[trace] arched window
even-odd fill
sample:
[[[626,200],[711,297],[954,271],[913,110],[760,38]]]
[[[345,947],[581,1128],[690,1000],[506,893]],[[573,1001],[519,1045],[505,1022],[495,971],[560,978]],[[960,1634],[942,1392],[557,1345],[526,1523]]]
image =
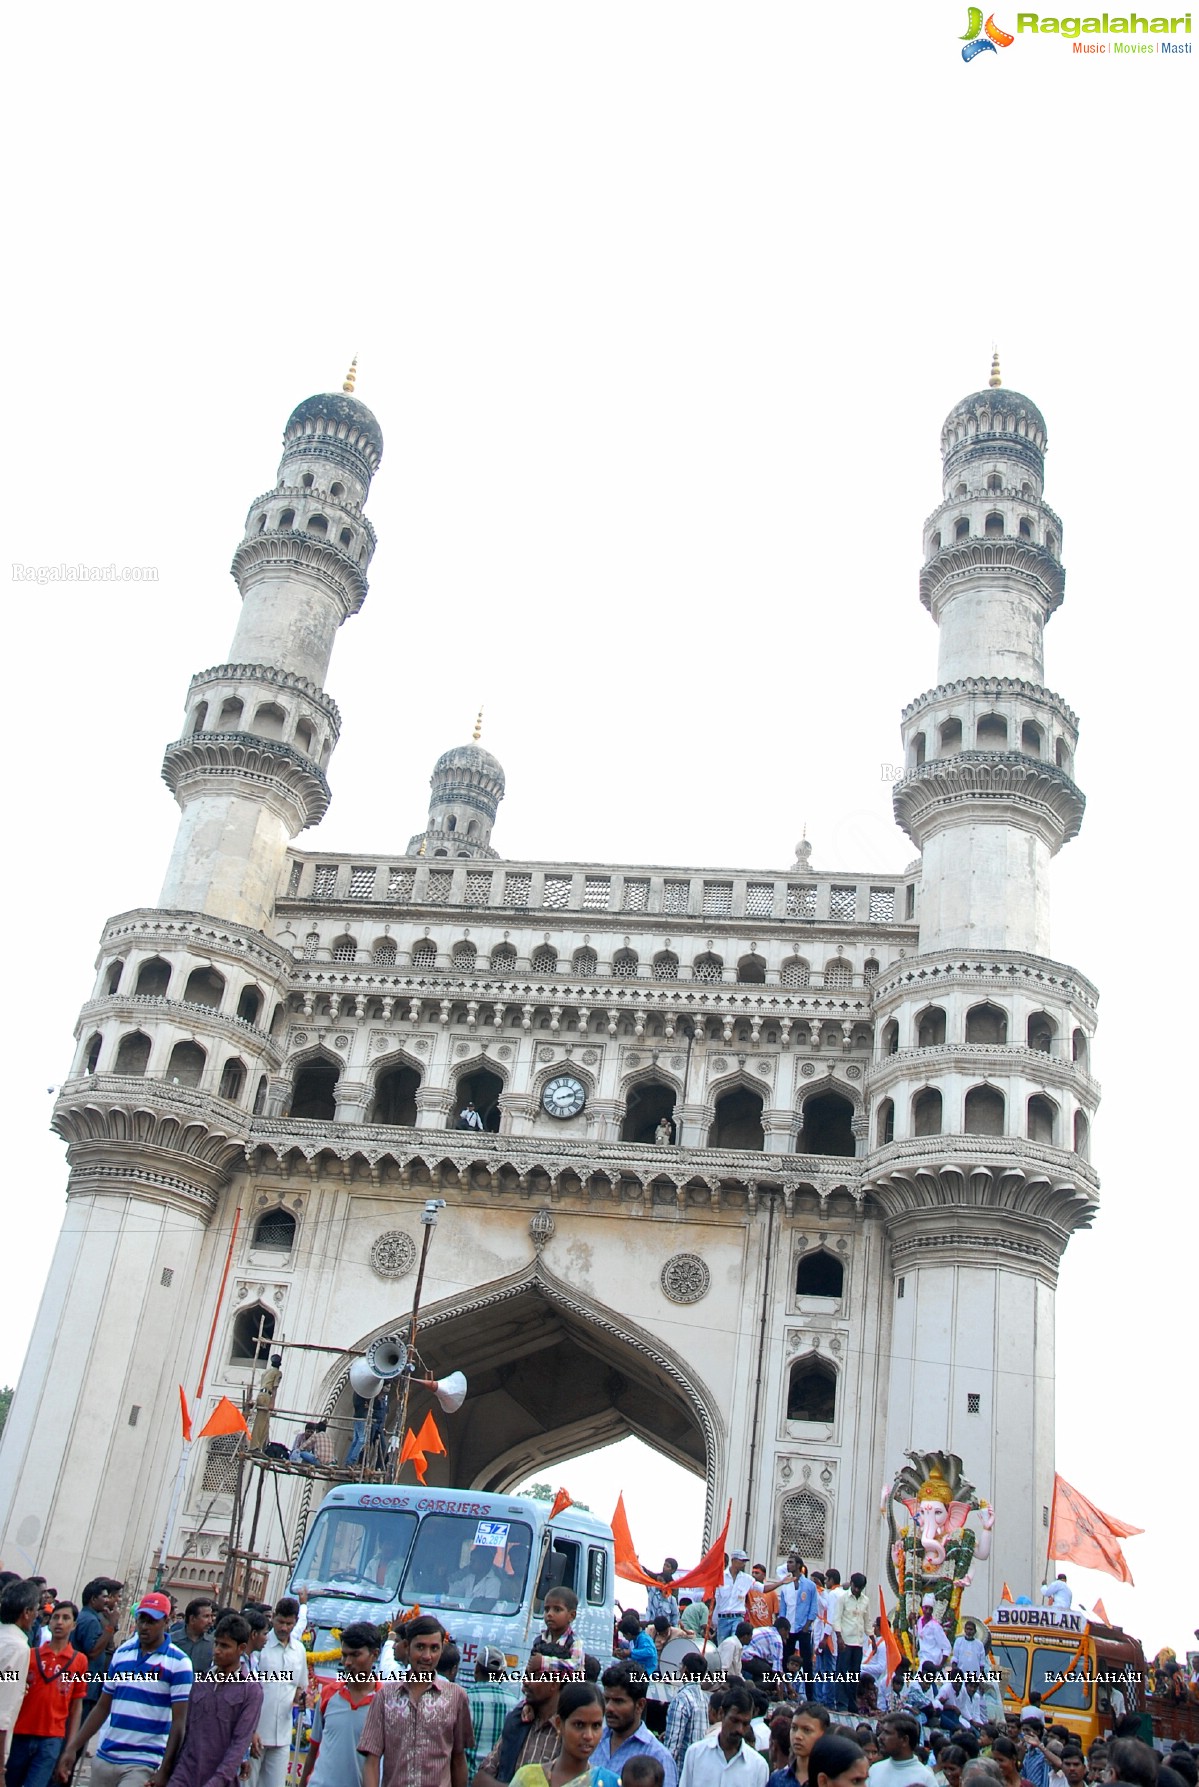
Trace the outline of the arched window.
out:
[[[826,1248],[819,1248],[804,1255],[798,1263],[795,1289],[797,1295],[837,1298],[842,1297],[844,1282],[844,1267],[842,1261]]]
[[[933,533],[930,537],[928,545],[928,556],[931,557],[941,550],[942,542],[942,534],[938,531]]]
[[[446,829],[448,833],[455,833],[457,826],[457,820],[455,815],[451,814],[446,821]]]
[[[942,1134],[942,1093],[935,1088],[924,1088],[914,1096],[912,1102],[912,1131],[915,1136],[934,1136]]]
[[[282,1254],[290,1253],[294,1245],[297,1228],[296,1217],[279,1206],[261,1213],[255,1224],[251,1242],[252,1249],[271,1251]]]
[[[517,960],[517,952],[513,945],[506,943],[501,943],[492,950],[491,957],[491,967],[493,974],[508,975],[515,971]]]
[[[1072,1034],[1072,1059],[1076,1065],[1085,1070],[1089,1068],[1089,1046],[1086,1034],[1082,1029],[1076,1027]]]
[[[339,482],[333,482],[330,487],[330,496],[336,500],[340,500],[345,494],[344,486]]]
[[[1025,517],[1020,517],[1018,524],[1018,532],[1020,540],[1032,542],[1034,536],[1033,527],[1031,521]]]
[[[764,959],[755,953],[740,959],[737,965],[736,976],[740,984],[764,984],[766,976]]]
[[[206,1051],[196,1043],[189,1041],[181,1041],[174,1046],[168,1063],[166,1078],[168,1082],[188,1087],[196,1087],[200,1084],[206,1060]]]
[[[198,703],[193,713],[190,730],[192,737],[203,732],[206,723],[208,710],[207,703],[202,701]]]
[[[1035,1094],[1029,1098],[1027,1109],[1027,1132],[1029,1139],[1034,1142],[1052,1146],[1056,1140],[1056,1128],[1057,1108],[1054,1102],[1042,1094]]]
[[[328,1122],[334,1119],[336,1108],[335,1088],[340,1077],[340,1068],[335,1062],[318,1059],[304,1064],[296,1071],[293,1082],[290,1110],[290,1115],[296,1119]]]
[[[375,943],[372,958],[376,966],[395,966],[397,959],[397,946],[394,940],[390,938],[384,938]]]
[[[1075,1112],[1074,1121],[1073,1151],[1083,1160],[1089,1159],[1089,1122],[1087,1117],[1081,1110]]]
[[[1057,767],[1067,773],[1071,773],[1072,759],[1070,751],[1064,740],[1059,738],[1055,744],[1055,762]]]
[[[895,1111],[894,1102],[890,1099],[884,1099],[880,1105],[877,1116],[876,1133],[876,1142],[878,1146],[884,1146],[894,1141],[895,1119]]]
[[[118,1047],[114,1070],[116,1074],[130,1076],[143,1076],[146,1071],[150,1055],[150,1040],[143,1032],[138,1031],[122,1036]]]
[[[899,1044],[899,1029],[898,1022],[892,1019],[884,1026],[882,1036],[882,1054],[891,1055],[898,1052]]]
[[[286,720],[284,710],[275,703],[267,703],[259,706],[254,715],[252,730],[258,736],[279,740],[283,739]]]
[[[89,1038],[84,1063],[84,1072],[90,1075],[96,1072],[101,1052],[103,1039],[100,1033],[96,1032]]]
[[[1026,1032],[1028,1048],[1051,1054],[1056,1031],[1056,1026],[1053,1019],[1044,1011],[1033,1012],[1028,1018]]]
[[[637,978],[639,970],[639,959],[637,953],[630,949],[622,949],[617,952],[613,958],[612,965],[612,973],[616,978],[633,979]]]
[[[336,962],[355,962],[357,954],[357,945],[355,939],[347,933],[334,940],[331,950],[332,960]]]
[[[803,1107],[802,1122],[797,1141],[797,1151],[801,1153],[853,1157],[857,1150],[852,1127],[853,1107],[850,1101],[839,1094],[828,1092],[809,1097]]]
[[[664,1117],[670,1127],[670,1141],[678,1141],[675,1119],[676,1094],[674,1088],[662,1082],[652,1080],[637,1084],[630,1088],[626,1098],[621,1134],[622,1141],[641,1144],[654,1143],[659,1125]]]
[[[531,972],[536,975],[553,975],[557,973],[558,957],[556,949],[548,945],[542,945],[533,952],[530,964]]]
[[[843,958],[836,958],[825,965],[823,977],[825,988],[841,988],[851,986],[853,979],[852,963]]]
[[[425,939],[415,943],[411,953],[411,965],[414,971],[425,972],[433,969],[436,965],[437,947],[433,940]]]
[[[1003,486],[1001,476],[997,473],[993,473],[988,476],[986,483],[986,489],[990,492],[998,492],[1002,490]]]
[[[831,1363],[816,1355],[808,1355],[794,1362],[789,1375],[787,1406],[787,1421],[833,1423],[836,1410],[837,1374]]]
[[[914,735],[911,741],[911,753],[912,767],[921,767],[926,761],[926,736],[923,731]]]
[[[294,509],[288,508],[280,513],[277,525],[280,530],[290,529],[294,526],[295,518],[295,513]]]
[[[503,1090],[503,1082],[497,1074],[481,1068],[461,1077],[457,1083],[447,1127],[456,1128],[460,1120],[460,1115],[469,1102],[473,1103],[486,1131],[498,1134],[502,1114],[498,1102]]]
[[[877,980],[880,970],[880,965],[876,958],[867,958],[863,966],[863,980],[865,985],[871,985]]]
[[[310,931],[305,937],[303,959],[309,961],[317,959],[318,950],[320,945],[320,934],[316,931]]]
[[[223,702],[218,719],[218,731],[239,731],[242,725],[244,708],[241,700],[236,698],[228,698]]]
[[[960,481],[953,494],[956,499],[964,498],[968,494],[966,484]]]
[[[275,1332],[275,1315],[262,1305],[255,1304],[238,1312],[233,1321],[230,1354],[230,1364],[242,1366],[263,1366],[267,1364]]]
[[[573,975],[580,978],[591,978],[595,976],[598,964],[596,952],[590,948],[583,948],[575,951],[572,958],[571,969]]]
[[[669,951],[658,952],[653,959],[653,979],[660,982],[677,980],[679,976],[679,962],[678,957]]]
[[[989,1002],[969,1008],[966,1015],[965,1040],[968,1044],[1004,1045],[1007,1041],[1007,1016],[1005,1011]]]
[[[820,1562],[825,1558],[827,1543],[827,1504],[811,1490],[804,1489],[784,1499],[780,1511],[777,1555],[784,1556],[794,1553],[810,1562]]]
[[[246,1070],[244,1062],[238,1057],[227,1059],[223,1067],[219,1088],[219,1096],[231,1102],[237,1102],[240,1098],[246,1082]]]
[[[259,1078],[255,1094],[253,1109],[254,1115],[261,1115],[265,1108],[267,1089],[267,1076],[263,1073]]]
[[[979,718],[976,730],[976,743],[979,749],[1006,749],[1008,740],[1008,728],[1006,719],[996,714],[988,714]]]
[[[1002,537],[1004,533],[1004,518],[1001,513],[992,512],[985,517],[984,532],[987,537]]]
[[[473,840],[478,838],[480,834],[480,830],[478,821],[471,819],[468,823],[466,829],[466,837]]]
[[[417,1120],[417,1108],[416,1095],[421,1083],[421,1074],[413,1068],[402,1064],[380,1073],[376,1081],[374,1100],[370,1119],[372,1123],[399,1126],[415,1127]]]
[[[996,1088],[984,1085],[973,1087],[967,1092],[965,1100],[964,1123],[965,1133],[993,1136],[1003,1136],[1005,1128],[1005,1101],[1003,1095]]]
[[[257,517],[256,524],[256,532],[261,535],[264,532],[266,527],[267,517],[265,512],[261,512]]]
[[[764,1147],[764,1131],[762,1123],[763,1099],[745,1088],[735,1088],[717,1099],[709,1137],[709,1147],[763,1151]]]
[[[723,959],[713,953],[705,953],[697,957],[693,965],[692,977],[695,981],[707,984],[717,984],[721,982],[723,974]]]
[[[244,988],[239,998],[236,1015],[245,1022],[257,1025],[262,1012],[264,1002],[261,990],[256,985]]]
[[[1050,554],[1056,556],[1057,550],[1057,540],[1055,534],[1050,530],[1046,532],[1045,541],[1046,548]]]
[[[300,477],[300,486],[303,490],[308,491],[312,489],[314,485],[314,474],[307,472]]]
[[[322,537],[327,536],[329,529],[328,519],[322,514],[313,514],[308,517],[306,525],[309,532]]]
[[[970,522],[968,517],[961,517],[954,523],[954,535],[955,541],[961,541],[967,539],[970,534]]]
[[[155,957],[142,964],[139,969],[135,986],[135,995],[145,997],[166,997],[171,977],[171,967],[162,957]]]
[[[343,548],[348,549],[352,546],[352,536],[350,528],[343,528],[338,535],[339,543]]]
[[[119,989],[124,966],[123,960],[117,960],[109,965],[106,976],[105,985],[105,993],[109,996],[115,995]]]
[[[311,756],[315,738],[314,729],[309,721],[302,719],[297,723],[294,736],[295,747],[304,755]]]
[[[781,972],[781,982],[784,987],[796,988],[809,986],[811,974],[810,964],[802,958],[797,957],[784,962]]]
[[[225,978],[212,967],[202,967],[192,971],[187,980],[184,992],[184,1001],[214,1009],[220,1006],[225,988]]]
[[[946,1016],[943,1009],[935,1006],[924,1009],[917,1017],[917,1048],[935,1047],[944,1045],[946,1038]]]
[[[962,725],[960,719],[952,718],[942,723],[939,730],[940,755],[949,755],[959,753],[962,748]]]
[[[469,941],[462,941],[454,945],[452,952],[452,964],[455,971],[464,974],[474,973],[477,963],[477,946]]]
[[[1023,721],[1021,729],[1021,749],[1024,754],[1040,758],[1043,752],[1043,742],[1041,730],[1033,721]]]

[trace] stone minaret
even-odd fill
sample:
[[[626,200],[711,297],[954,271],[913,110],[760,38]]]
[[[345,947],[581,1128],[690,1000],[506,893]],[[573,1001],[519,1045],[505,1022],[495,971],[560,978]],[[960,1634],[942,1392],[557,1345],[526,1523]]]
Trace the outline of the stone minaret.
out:
[[[0,1539],[5,1555],[53,1556],[59,1579],[77,1583],[97,1571],[124,1577],[147,1563],[143,1534],[160,1532],[179,1430],[162,1416],[181,1381],[193,1386],[207,1335],[193,1313],[215,1307],[224,1242],[213,1244],[214,1223],[228,1233],[227,1187],[250,1121],[281,1061],[279,1038],[290,957],[268,934],[290,841],[328,807],[325,770],[337,739],[340,716],[323,687],[338,626],[362,606],[375,535],[362,510],[383,446],[378,422],[353,395],[353,371],[341,392],[310,397],[287,420],[277,486],[254,501],[232,566],[244,599],[228,662],[192,679],[182,737],[167,749],[163,773],[182,810],[176,844],[158,906],[118,915],[104,927],[94,988],[78,1022],[75,1060],[55,1106],[54,1126],[68,1143],[69,1179],[64,1223],[5,1433],[0,1461]]]
[[[505,789],[504,771],[497,759],[480,746],[482,713],[480,709],[470,743],[451,748],[437,760],[430,781],[431,792],[427,830],[410,838],[407,854],[469,859],[497,859],[498,853],[490,844],[492,830]]]
[[[955,405],[942,430],[943,500],[926,523],[920,596],[941,631],[937,686],[911,703],[902,716],[906,772],[893,793],[896,819],[922,852],[918,955],[892,965],[875,984],[877,1052],[871,1075],[871,1156],[865,1182],[884,1211],[892,1262],[890,1363],[881,1423],[887,1471],[897,1470],[909,1448],[958,1452],[968,1475],[998,1510],[991,1564],[977,1566],[972,1605],[992,1605],[1001,1582],[1041,1582],[1054,1468],[1054,1293],[1060,1259],[1072,1230],[1091,1221],[1098,1181],[1087,1163],[1090,1121],[1099,1093],[1088,1071],[1097,993],[1078,972],[1049,958],[1050,859],[1079,830],[1085,801],[1072,777],[1079,723],[1063,699],[1043,685],[1043,630],[1064,595],[1060,521],[1042,499],[1046,424],[1031,400],[1002,386],[996,355],[989,386]]]
[[[331,797],[324,774],[338,738],[340,714],[323,687],[338,627],[364,603],[376,535],[362,510],[384,445],[378,422],[353,393],[353,368],[341,392],[314,396],[297,406],[287,422],[277,484],[252,503],[232,567],[243,601],[227,663],[197,674],[190,685],[183,736],[166,751],[162,774],[183,811],[159,905],[165,908],[207,913],[261,929],[272,911],[290,841],[324,815]]]

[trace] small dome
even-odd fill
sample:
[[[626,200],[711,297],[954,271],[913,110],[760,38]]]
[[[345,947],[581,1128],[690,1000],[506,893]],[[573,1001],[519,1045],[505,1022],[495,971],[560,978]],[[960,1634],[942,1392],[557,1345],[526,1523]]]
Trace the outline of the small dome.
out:
[[[325,432],[335,435],[344,426],[348,432],[356,431],[372,470],[376,468],[382,457],[383,439],[379,423],[367,406],[351,394],[340,391],[313,395],[298,404],[289,418],[284,431],[284,442],[290,442],[294,435],[304,432],[306,425],[311,425],[316,433]]]
[[[1039,431],[1042,443],[1046,442],[1047,432],[1045,420],[1037,405],[1025,395],[1001,386],[977,391],[964,398],[948,413],[942,432],[943,439],[956,433],[955,424],[972,416],[979,420],[981,415],[1023,417]],[[1003,436],[1008,431],[990,426],[979,431]]]
[[[432,775],[432,781],[466,772],[483,777],[496,785],[498,793],[502,797],[505,787],[504,769],[496,758],[476,743],[468,743],[447,750],[436,762]]]

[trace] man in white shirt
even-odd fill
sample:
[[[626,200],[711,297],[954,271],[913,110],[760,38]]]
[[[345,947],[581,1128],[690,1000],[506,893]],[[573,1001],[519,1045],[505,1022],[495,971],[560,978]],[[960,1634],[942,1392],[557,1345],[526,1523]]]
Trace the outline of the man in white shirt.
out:
[[[769,1771],[767,1760],[749,1742],[753,1718],[754,1702],[751,1692],[744,1684],[733,1682],[723,1691],[720,1722],[709,1734],[687,1750],[680,1779],[680,1787],[766,1787]]]
[[[286,1596],[277,1603],[272,1618],[272,1631],[262,1648],[251,1656],[251,1668],[256,1675],[283,1679],[263,1679],[263,1700],[258,1729],[251,1745],[251,1787],[285,1787],[293,1738],[293,1707],[304,1703],[308,1679],[308,1659],[302,1643],[293,1635],[300,1611],[299,1601]]]
[[[858,1709],[858,1693],[864,1648],[870,1624],[870,1604],[866,1593],[867,1577],[856,1571],[850,1578],[849,1590],[841,1590],[837,1628],[840,1641],[839,1674],[841,1687],[844,1693],[846,1710],[856,1716]]]
[[[471,1603],[478,1601],[495,1601],[500,1597],[502,1586],[501,1579],[494,1561],[494,1547],[476,1546],[471,1549],[467,1567],[450,1580],[448,1593],[453,1600]]]
[[[745,1617],[746,1595],[756,1585],[748,1569],[748,1553],[739,1549],[730,1554],[729,1567],[715,1596],[714,1607],[716,1622],[716,1636],[718,1644],[733,1634],[737,1626]]]
[[[718,1647],[719,1666],[725,1675],[739,1675],[741,1671],[742,1659],[744,1648],[753,1637],[753,1629],[748,1620],[742,1620],[735,1629]]]
[[[0,1771],[3,1766],[24,1698],[30,1666],[30,1631],[36,1619],[41,1598],[39,1586],[31,1579],[8,1582],[0,1596]]]
[[[934,1596],[925,1595],[921,1615],[916,1628],[917,1660],[919,1666],[929,1662],[937,1669],[950,1657],[951,1647],[943,1626],[936,1615]]]
[[[961,1633],[954,1641],[951,1654],[953,1664],[968,1678],[980,1675],[986,1667],[986,1647],[977,1634],[977,1625],[974,1619],[965,1619]]]
[[[1073,1596],[1065,1575],[1059,1573],[1055,1581],[1042,1586],[1043,1599],[1049,1606],[1062,1610],[1069,1610],[1073,1604]]]
[[[879,1741],[883,1754],[882,1759],[871,1766],[868,1776],[868,1787],[936,1787],[935,1775],[914,1754],[920,1735],[918,1722],[908,1714],[891,1713],[879,1725]]]

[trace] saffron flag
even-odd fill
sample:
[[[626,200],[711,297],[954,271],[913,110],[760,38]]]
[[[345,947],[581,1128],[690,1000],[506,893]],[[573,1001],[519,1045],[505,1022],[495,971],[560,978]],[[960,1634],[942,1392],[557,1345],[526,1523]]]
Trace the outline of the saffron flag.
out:
[[[182,1433],[184,1441],[190,1443],[192,1439],[192,1422],[183,1385],[178,1385],[181,1408]]]
[[[198,1434],[198,1438],[210,1438],[241,1433],[248,1436],[249,1429],[244,1417],[227,1396],[222,1396],[216,1404],[209,1418]]]
[[[661,1586],[660,1579],[645,1572],[640,1565],[632,1539],[622,1495],[620,1493],[611,1521],[614,1539],[615,1572],[623,1580],[638,1583],[644,1586]],[[691,1571],[673,1578],[672,1589],[701,1588],[707,1596],[713,1594],[723,1580],[725,1568],[725,1549],[731,1516],[731,1499],[721,1531],[710,1549]]]
[[[720,1533],[709,1550],[692,1570],[673,1579],[672,1586],[676,1590],[684,1588],[700,1588],[709,1602],[723,1581],[725,1572],[725,1553],[731,1516],[731,1499],[727,1505],[725,1520]]]
[[[1137,1535],[1144,1530],[1105,1514],[1056,1473],[1048,1548],[1048,1556],[1056,1561],[1066,1560],[1113,1576],[1132,1585],[1133,1580],[1119,1542],[1121,1538]]]
[[[418,1480],[423,1485],[427,1483],[426,1472],[427,1460],[420,1448],[416,1437],[410,1427],[406,1433],[401,1448],[399,1462],[401,1466],[406,1462],[411,1462]]]
[[[623,1493],[620,1493],[611,1521],[614,1541],[615,1573],[624,1580],[647,1586],[660,1586],[657,1579],[646,1574],[641,1567],[634,1548],[623,1499]]]
[[[1013,1603],[1013,1598],[1009,1585],[1005,1581],[1002,1586],[1001,1601],[1007,1603]]]
[[[1110,1626],[1111,1622],[1101,1599],[1097,1599],[1092,1610],[1096,1619],[1100,1621],[1104,1624]]]
[[[880,1629],[887,1661],[887,1682],[891,1681],[903,1660],[903,1654],[888,1616],[881,1586],[879,1590],[880,1614]]]
[[[426,1415],[415,1441],[416,1448],[424,1455],[446,1455],[447,1450],[430,1410]]]
[[[551,1521],[560,1513],[573,1504],[572,1499],[565,1490],[560,1488],[555,1496],[547,1519]]]

